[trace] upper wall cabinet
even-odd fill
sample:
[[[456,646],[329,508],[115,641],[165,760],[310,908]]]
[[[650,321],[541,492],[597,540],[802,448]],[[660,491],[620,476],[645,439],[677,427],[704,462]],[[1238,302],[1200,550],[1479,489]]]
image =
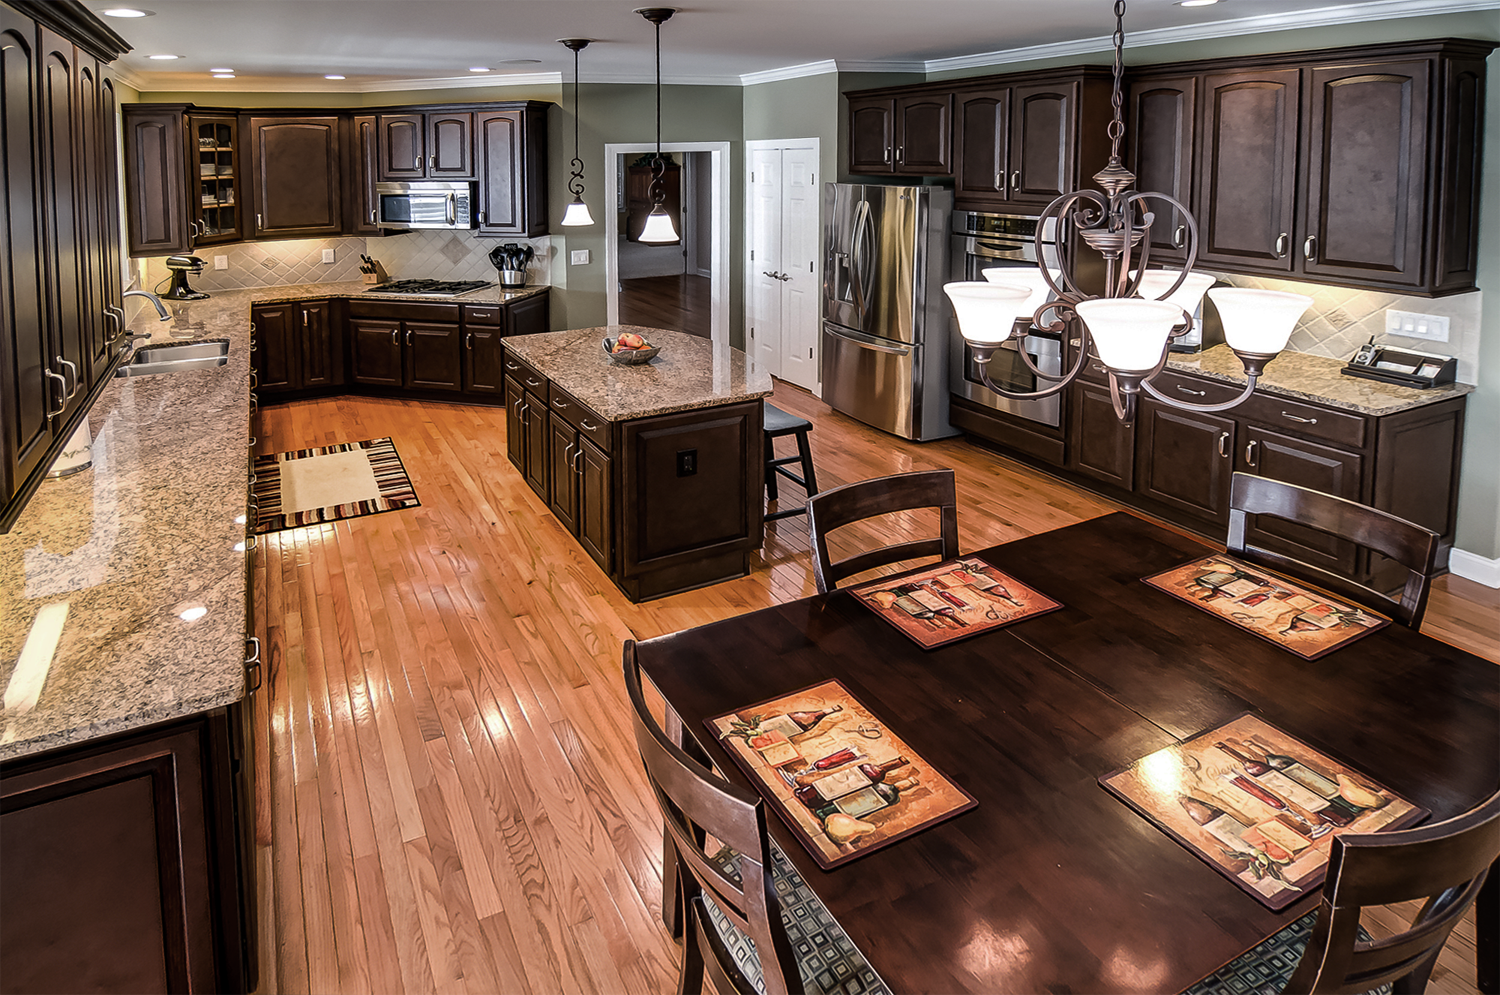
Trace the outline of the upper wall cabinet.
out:
[[[953,92],[921,87],[901,92],[885,91],[869,96],[851,94],[849,100],[849,126],[850,172],[858,174],[888,174],[926,176],[942,176],[952,174]]]
[[[478,235],[545,235],[549,225],[547,187],[546,103],[528,102],[523,104],[504,104],[476,112],[474,152],[478,178]]]
[[[251,183],[251,233],[256,238],[323,237],[343,234],[340,146],[340,119],[336,116],[303,117],[248,115],[242,117]]]
[[[1154,68],[1133,73],[1130,94],[1130,159],[1141,190],[1163,190],[1190,204],[1200,227],[1199,262],[1207,268],[1435,296],[1472,289],[1476,273],[1478,185],[1486,56],[1493,44],[1449,39]],[[1169,217],[1167,237],[1153,244],[1152,260],[1181,261],[1182,226]]]
[[[383,181],[394,181],[421,179],[462,181],[474,179],[474,114],[470,111],[431,111],[394,114],[378,114],[377,119],[379,176]]]

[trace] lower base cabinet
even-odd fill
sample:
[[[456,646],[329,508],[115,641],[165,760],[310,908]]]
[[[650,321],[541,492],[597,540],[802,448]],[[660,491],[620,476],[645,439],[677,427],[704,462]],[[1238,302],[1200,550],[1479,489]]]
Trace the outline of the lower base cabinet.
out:
[[[254,796],[245,790],[250,754],[236,705],[189,719],[0,765],[0,973],[5,991],[162,991],[245,992],[256,988],[256,930],[244,911],[253,908],[254,870],[247,846]]]

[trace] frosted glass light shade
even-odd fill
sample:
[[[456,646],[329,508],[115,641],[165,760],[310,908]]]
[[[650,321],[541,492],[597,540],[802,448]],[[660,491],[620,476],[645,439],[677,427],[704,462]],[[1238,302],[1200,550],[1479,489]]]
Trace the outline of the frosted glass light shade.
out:
[[[1276,354],[1283,350],[1295,325],[1312,301],[1309,296],[1285,292],[1242,288],[1222,287],[1207,292],[1219,312],[1227,344],[1237,351],[1259,354]]]
[[[1081,301],[1075,308],[1092,336],[1101,361],[1112,369],[1123,372],[1144,372],[1153,369],[1161,361],[1170,331],[1181,319],[1181,310],[1172,303],[1123,298]]]
[[[1205,293],[1216,282],[1213,276],[1194,272],[1189,274],[1179,288],[1169,296],[1163,296],[1179,276],[1181,270],[1148,270],[1142,275],[1138,291],[1142,298],[1150,300],[1165,300],[1178,306],[1189,315],[1196,314]]]
[[[560,222],[561,226],[591,226],[594,222],[587,206],[579,196],[566,207],[564,215]]]
[[[679,237],[673,225],[670,217],[662,206],[656,206],[649,214],[642,232],[638,241],[649,243],[668,243],[678,241]]]
[[[1019,308],[1016,317],[1030,320],[1041,305],[1053,297],[1052,291],[1046,282],[1040,270],[1034,267],[996,267],[982,270],[981,274],[989,283],[999,285],[1022,286],[1029,288],[1031,292],[1026,301]],[[1054,270],[1050,273],[1054,281],[1061,283],[1061,274],[1059,270]]]
[[[1021,313],[1032,292],[1027,286],[974,281],[944,284],[944,290],[953,306],[961,334],[965,340],[976,345],[997,345],[1009,338],[1016,318]]]

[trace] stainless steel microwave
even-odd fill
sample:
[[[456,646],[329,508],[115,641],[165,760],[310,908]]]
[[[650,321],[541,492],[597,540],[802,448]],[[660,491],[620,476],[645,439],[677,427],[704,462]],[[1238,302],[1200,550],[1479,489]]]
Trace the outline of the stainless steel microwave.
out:
[[[385,228],[414,229],[470,229],[475,227],[474,218],[475,184],[465,182],[420,181],[416,182],[382,182],[375,185],[378,207],[378,226]]]

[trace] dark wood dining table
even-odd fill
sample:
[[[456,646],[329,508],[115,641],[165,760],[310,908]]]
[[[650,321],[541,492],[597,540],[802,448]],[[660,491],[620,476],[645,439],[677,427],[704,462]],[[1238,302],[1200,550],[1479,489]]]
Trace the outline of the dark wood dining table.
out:
[[[1463,813],[1500,787],[1500,666],[1398,625],[1387,626],[1312,662],[1143,583],[1141,578],[1220,550],[1126,513],[1116,513],[974,553],[1064,605],[1063,609],[925,652],[842,590],[642,642],[637,649],[643,670],[717,768],[738,784],[754,787],[704,727],[703,719],[833,678],[901,735],[922,757],[979,799],[975,809],[825,873],[778,817],[768,813],[771,834],[893,992],[1179,992],[1317,906],[1317,891],[1274,913],[1101,787],[1098,778],[1249,711],[1432,811],[1433,821]],[[1481,957],[1495,958],[1493,905],[1479,922]]]

